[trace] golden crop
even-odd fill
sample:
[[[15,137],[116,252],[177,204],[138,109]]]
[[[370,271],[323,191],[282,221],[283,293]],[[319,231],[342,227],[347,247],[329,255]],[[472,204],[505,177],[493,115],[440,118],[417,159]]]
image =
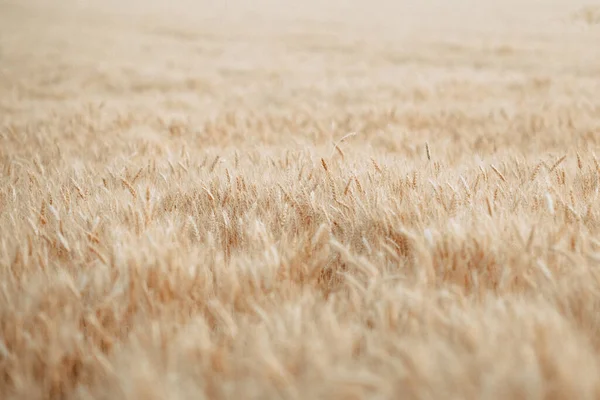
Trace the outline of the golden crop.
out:
[[[13,399],[600,399],[600,130],[600,8],[577,1],[428,0],[421,2],[378,0],[284,2],[272,0],[78,1],[0,0],[0,398]]]

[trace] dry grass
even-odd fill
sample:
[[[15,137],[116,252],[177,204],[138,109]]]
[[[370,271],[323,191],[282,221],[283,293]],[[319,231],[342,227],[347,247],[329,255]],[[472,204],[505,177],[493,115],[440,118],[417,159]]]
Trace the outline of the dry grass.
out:
[[[390,0],[320,1],[285,5],[277,1],[111,1],[102,5],[66,0],[58,2],[0,1],[0,397],[4,399],[357,399],[362,398],[451,399],[600,399],[600,159],[600,52],[596,8],[575,2],[456,1],[394,2]]]

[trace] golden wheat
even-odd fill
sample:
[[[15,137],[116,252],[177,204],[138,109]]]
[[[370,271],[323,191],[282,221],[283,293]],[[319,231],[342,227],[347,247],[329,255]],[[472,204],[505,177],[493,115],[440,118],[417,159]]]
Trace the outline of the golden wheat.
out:
[[[390,0],[283,3],[272,0],[101,2],[0,1],[0,396],[4,399],[266,399],[453,398],[476,399],[600,399],[600,165],[595,155],[600,145],[600,53],[596,9],[580,2],[453,1],[395,2]]]

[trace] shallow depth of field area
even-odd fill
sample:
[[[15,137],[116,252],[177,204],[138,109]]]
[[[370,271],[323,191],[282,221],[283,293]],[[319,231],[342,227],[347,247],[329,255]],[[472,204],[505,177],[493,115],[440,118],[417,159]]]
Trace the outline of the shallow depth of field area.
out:
[[[0,399],[70,399],[600,399],[600,7],[580,1],[368,0],[287,2],[271,0],[80,1],[0,0]]]

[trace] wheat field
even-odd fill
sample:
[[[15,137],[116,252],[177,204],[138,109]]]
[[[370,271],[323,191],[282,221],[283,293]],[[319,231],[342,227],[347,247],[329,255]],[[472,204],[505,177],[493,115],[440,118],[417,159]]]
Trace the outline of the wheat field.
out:
[[[580,1],[370,0],[284,2],[272,0],[76,1],[0,0],[0,399],[600,399],[600,159],[600,8]]]

